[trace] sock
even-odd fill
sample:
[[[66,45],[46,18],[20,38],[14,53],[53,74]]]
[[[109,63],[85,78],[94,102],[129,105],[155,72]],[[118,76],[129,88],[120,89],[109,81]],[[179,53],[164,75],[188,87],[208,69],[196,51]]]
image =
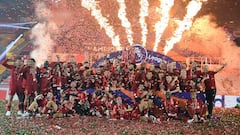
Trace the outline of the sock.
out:
[[[27,106],[25,104],[23,107],[24,111],[27,111]]]
[[[21,112],[24,113],[24,104],[22,102],[21,107]]]
[[[11,105],[8,105],[7,107],[7,111],[11,111]]]
[[[18,106],[18,111],[21,111],[22,109],[22,105],[20,103]]]

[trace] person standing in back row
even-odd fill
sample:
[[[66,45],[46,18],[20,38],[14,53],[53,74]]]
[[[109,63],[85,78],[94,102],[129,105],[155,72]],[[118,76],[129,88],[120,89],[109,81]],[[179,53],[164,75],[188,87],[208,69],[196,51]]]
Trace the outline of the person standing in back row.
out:
[[[204,65],[203,68],[203,80],[202,80],[205,86],[205,92],[207,104],[208,113],[207,118],[210,119],[212,118],[212,112],[214,104],[214,100],[216,95],[216,89],[215,78],[215,74],[221,71],[227,64],[225,64],[220,67],[220,68],[215,71],[209,71],[209,69],[207,65]]]
[[[30,115],[29,114],[27,110],[26,110],[32,102],[33,102],[36,95],[39,94],[39,87],[40,73],[40,69],[36,66],[36,62],[35,59],[31,58],[29,60],[28,58],[27,64],[21,71],[24,75],[26,81],[25,88],[25,96],[24,105],[25,111],[23,115],[26,116]]]
[[[7,109],[6,116],[11,116],[11,106],[14,95],[17,94],[19,100],[18,105],[18,110],[17,115],[22,115],[23,110],[24,92],[22,85],[23,77],[21,72],[20,71],[22,67],[23,63],[20,59],[17,59],[15,60],[13,65],[9,65],[8,62],[11,60],[6,58],[2,63],[2,65],[9,69],[10,69],[10,75],[11,77],[10,82],[9,97],[7,105]]]

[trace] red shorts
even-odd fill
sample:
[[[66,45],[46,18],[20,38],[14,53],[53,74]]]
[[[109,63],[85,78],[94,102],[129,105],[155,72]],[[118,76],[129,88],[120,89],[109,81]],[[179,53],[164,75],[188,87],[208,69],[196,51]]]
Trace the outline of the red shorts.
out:
[[[22,84],[17,83],[14,85],[10,86],[9,93],[9,95],[14,96],[15,94],[19,95],[23,93],[24,93],[24,91],[22,87]]]
[[[34,82],[35,83],[29,84],[28,83],[25,87],[25,95],[30,95],[34,94],[37,90],[38,88],[38,84]]]

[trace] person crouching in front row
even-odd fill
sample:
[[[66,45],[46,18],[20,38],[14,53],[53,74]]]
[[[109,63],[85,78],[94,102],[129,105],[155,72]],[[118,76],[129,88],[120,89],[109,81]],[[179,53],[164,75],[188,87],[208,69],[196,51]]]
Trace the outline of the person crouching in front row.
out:
[[[189,117],[188,121],[187,121],[188,123],[197,122],[204,122],[205,120],[207,108],[206,106],[201,99],[197,99],[197,93],[196,91],[192,91],[191,94],[191,99],[187,102],[187,106],[186,107]]]

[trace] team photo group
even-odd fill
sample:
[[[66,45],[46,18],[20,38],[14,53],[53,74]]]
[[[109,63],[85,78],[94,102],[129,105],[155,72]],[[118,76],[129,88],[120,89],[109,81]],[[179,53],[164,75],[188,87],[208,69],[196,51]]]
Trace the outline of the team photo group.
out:
[[[45,61],[40,67],[36,66],[36,62],[33,58],[25,59],[5,59],[2,63],[5,67],[9,68],[11,77],[10,82],[9,98],[6,106],[7,108],[6,116],[14,115],[11,110],[13,97],[16,94],[18,98],[18,108],[17,115],[23,117],[44,117],[49,118],[70,117],[74,115],[85,115],[90,116],[105,117],[111,120],[123,119],[132,120],[138,120],[143,118],[156,123],[161,121],[174,119],[189,123],[196,122],[204,122],[213,117],[212,113],[214,105],[214,100],[216,93],[215,79],[214,75],[223,69],[227,65],[225,64],[215,71],[210,71],[208,65],[195,62],[188,64],[182,62],[180,68],[176,67],[176,62],[167,63],[162,61],[159,65],[154,65],[144,62],[138,64],[133,60],[126,60],[117,58],[113,59],[106,58],[102,64],[93,69],[88,62],[76,63],[74,56],[71,55],[68,62],[61,62],[58,55],[55,62]]]

